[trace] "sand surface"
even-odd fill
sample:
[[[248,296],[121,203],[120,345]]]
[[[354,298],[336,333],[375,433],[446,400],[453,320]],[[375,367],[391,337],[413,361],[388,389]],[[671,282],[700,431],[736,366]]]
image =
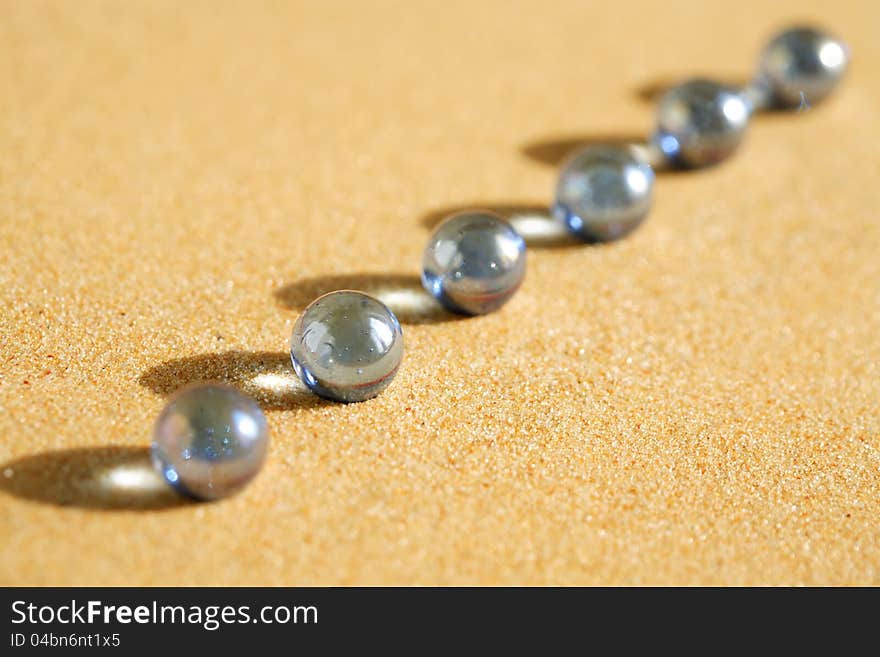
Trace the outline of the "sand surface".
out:
[[[880,40],[880,3],[847,1],[717,2],[315,2],[311,3],[49,2],[3,0],[0,32],[0,584],[880,584]],[[659,175],[654,210],[644,226],[624,242],[598,247],[572,245],[531,233],[527,281],[501,313],[457,320],[433,307],[417,284],[422,251],[431,226],[453,209],[478,206],[519,213],[549,204],[559,162],[578,144],[615,138],[642,139],[651,131],[655,91],[692,74],[747,80],[767,35],[794,19],[818,22],[847,39],[854,51],[851,72],[833,99],[804,113],[758,116],[736,158],[708,171]],[[258,396],[266,409],[273,441],[263,473],[241,495],[213,504],[184,503],[157,481],[147,458],[152,424],[169,392],[204,377],[227,380]],[[344,407],[317,400],[295,381],[285,352],[295,316],[316,294],[351,286],[377,294],[400,313],[408,352],[394,385],[374,401]]]

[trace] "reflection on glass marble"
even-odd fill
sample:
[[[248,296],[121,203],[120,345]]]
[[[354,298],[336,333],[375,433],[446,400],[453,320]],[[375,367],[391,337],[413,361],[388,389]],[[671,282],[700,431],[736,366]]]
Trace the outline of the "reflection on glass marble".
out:
[[[709,165],[722,161],[732,154],[740,144],[750,118],[751,107],[741,91],[716,82],[700,79],[694,79],[675,86],[664,94],[659,103],[657,119],[658,125],[655,141],[667,157],[674,163],[689,167],[697,167]]]
[[[293,329],[290,352],[293,366],[297,374],[311,390],[322,397],[341,402],[357,402],[375,397],[391,383],[402,361],[404,350],[402,329],[394,313],[380,301],[362,292],[343,290],[327,294],[312,302],[299,317]]]
[[[571,232],[586,242],[603,242],[618,239],[628,234],[641,224],[651,206],[654,177],[653,169],[631,146],[598,145],[589,147],[576,154],[563,166],[557,186],[554,215],[566,225]]]
[[[476,315],[492,312],[506,303],[520,286],[525,276],[526,260],[526,246],[524,240],[508,222],[488,211],[469,211],[456,214],[443,221],[433,233],[424,252],[422,279],[424,287],[448,309],[458,313]]]
[[[207,383],[186,388],[176,393],[168,402],[155,424],[152,448],[153,464],[167,482],[184,494],[203,499],[215,499],[227,496],[239,490],[257,474],[264,460],[268,444],[268,430],[264,415],[255,401],[232,387],[221,384]]]
[[[761,55],[757,84],[767,90],[771,105],[784,108],[796,108],[821,101],[834,89],[846,70],[849,58],[849,50],[843,42],[819,30],[808,27],[797,27],[783,31],[770,40]]]

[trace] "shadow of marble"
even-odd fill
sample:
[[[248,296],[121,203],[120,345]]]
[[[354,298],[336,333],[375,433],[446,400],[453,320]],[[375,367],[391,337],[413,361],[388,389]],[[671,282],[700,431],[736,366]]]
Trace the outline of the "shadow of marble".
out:
[[[578,151],[590,146],[605,145],[643,144],[647,143],[647,134],[628,134],[612,133],[595,135],[583,134],[566,134],[552,136],[524,144],[520,149],[521,153],[530,159],[540,163],[556,167],[560,166]]]
[[[425,228],[432,230],[448,216],[468,210],[483,209],[490,211],[508,220],[524,239],[528,247],[534,249],[543,249],[564,248],[584,245],[584,243],[572,236],[562,224],[551,216],[548,207],[529,203],[507,203],[478,202],[440,208],[430,211],[421,217],[420,222]]]
[[[150,368],[139,377],[139,383],[156,393],[166,396],[185,386],[200,382],[219,381],[237,388],[254,398],[264,410],[284,410],[307,409],[320,407],[331,403],[312,394],[293,372],[289,354],[285,352],[262,352],[228,351],[217,353],[209,353],[172,359]]]
[[[728,86],[741,89],[747,89],[752,82],[745,78],[732,78],[725,76],[718,78],[715,74],[690,74],[682,76],[660,76],[649,79],[635,87],[635,96],[643,102],[653,104],[660,100],[664,93],[676,85],[691,79],[699,78],[718,81]]]
[[[419,276],[410,274],[388,273],[355,273],[349,274],[320,276],[305,278],[287,284],[275,291],[274,295],[279,304],[292,310],[301,310],[318,297],[333,291],[348,289],[362,291],[379,299],[393,311],[401,323],[410,325],[429,324],[460,320],[465,318],[447,311],[423,288]]]
[[[158,510],[175,508],[192,504],[192,499],[181,496],[171,489],[152,466],[149,448],[108,446],[70,449],[45,452],[21,458],[0,465],[0,491],[27,500],[58,506],[110,511],[129,510]]]

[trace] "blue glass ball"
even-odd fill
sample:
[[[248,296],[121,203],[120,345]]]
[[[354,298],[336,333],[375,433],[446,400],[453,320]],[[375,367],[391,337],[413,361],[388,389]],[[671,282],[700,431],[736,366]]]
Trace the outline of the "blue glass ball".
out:
[[[815,103],[825,98],[835,87],[846,71],[849,58],[849,50],[843,42],[819,30],[807,27],[797,27],[783,31],[772,38],[761,54],[758,81],[759,85],[768,91],[771,105],[784,108],[800,107],[804,102]]]
[[[307,387],[320,396],[339,402],[359,402],[375,397],[391,383],[403,359],[404,349],[402,329],[394,313],[380,301],[362,292],[343,290],[329,293],[312,302],[299,317],[293,328],[290,351],[293,368]]]
[[[422,279],[424,287],[448,309],[454,312],[472,315],[485,314],[496,310],[506,303],[520,286],[525,276],[526,262],[526,245],[523,239],[510,224],[495,214],[485,211],[469,211],[453,215],[442,222],[433,233],[424,252]]]
[[[737,149],[743,137],[750,118],[751,108],[744,95],[737,89],[709,80],[694,79],[676,86],[664,94],[660,101],[657,114],[658,124],[656,139],[658,145],[668,159],[675,163],[688,167],[698,167],[710,165],[726,159]]]
[[[203,499],[215,499],[225,497],[239,490],[257,474],[265,458],[268,445],[268,428],[263,412],[254,400],[235,389],[226,385],[210,383],[188,387],[178,392],[170,399],[158,418],[154,428],[152,448],[152,459],[154,466],[168,483],[184,494]]]
[[[571,232],[586,242],[605,242],[623,237],[640,225],[651,207],[654,178],[654,172],[650,165],[630,146],[603,145],[589,147],[574,155],[564,166],[559,177],[553,214],[566,225]]]

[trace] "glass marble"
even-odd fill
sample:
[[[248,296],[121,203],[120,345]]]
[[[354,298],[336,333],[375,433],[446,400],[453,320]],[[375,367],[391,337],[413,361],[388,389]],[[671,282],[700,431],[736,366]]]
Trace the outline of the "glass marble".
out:
[[[671,162],[688,167],[698,167],[710,165],[724,160],[734,152],[741,142],[750,118],[751,108],[744,95],[737,89],[709,80],[693,79],[676,86],[664,94],[660,101],[658,109],[658,126],[655,138],[658,146]]]
[[[574,155],[563,167],[558,181],[553,215],[566,225],[571,232],[586,242],[605,242],[623,237],[640,225],[651,207],[654,173],[650,165],[631,146],[603,145],[589,147]]]
[[[423,257],[422,282],[427,291],[451,311],[463,314],[478,315],[495,311],[506,303],[520,286],[525,276],[526,262],[526,242],[507,221],[489,211],[467,211],[450,216],[439,225],[430,238]]]
[[[237,492],[257,474],[265,458],[268,445],[268,431],[265,416],[255,401],[232,387],[221,384],[209,383],[186,388],[176,393],[168,402],[155,424],[152,447],[152,459],[154,466],[169,484],[181,492],[190,496],[208,500],[221,498]]]
[[[816,103],[825,98],[835,87],[845,72],[849,58],[848,48],[843,42],[819,30],[807,27],[797,27],[783,31],[770,40],[761,55],[757,85],[767,90],[771,105],[783,108],[797,108],[806,103]]]
[[[294,370],[308,388],[320,396],[339,402],[359,402],[375,397],[390,384],[397,372],[403,359],[404,345],[402,329],[394,313],[380,301],[362,292],[349,290],[342,290],[329,293],[312,302],[299,317],[293,329],[290,352]]]

